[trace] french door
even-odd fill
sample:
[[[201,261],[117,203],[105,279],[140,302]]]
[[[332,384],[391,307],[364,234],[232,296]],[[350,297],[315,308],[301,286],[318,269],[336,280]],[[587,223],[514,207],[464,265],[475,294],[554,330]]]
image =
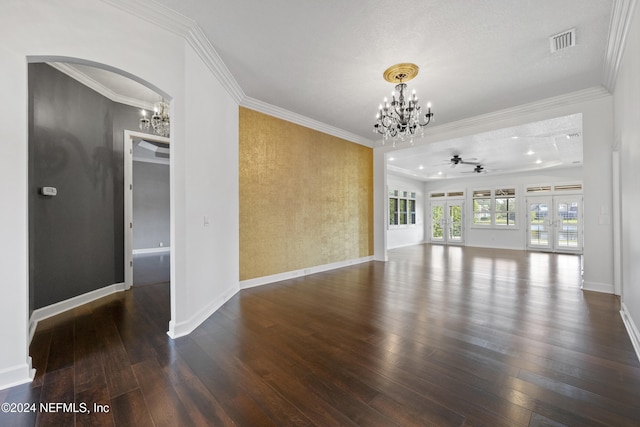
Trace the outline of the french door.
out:
[[[527,198],[528,214],[528,228],[527,245],[528,249],[556,252],[564,252],[582,254],[583,223],[582,214],[582,195],[569,195],[567,196],[544,196]]]
[[[458,201],[432,201],[431,206],[431,212],[430,241],[433,243],[456,244],[464,244],[463,200]]]

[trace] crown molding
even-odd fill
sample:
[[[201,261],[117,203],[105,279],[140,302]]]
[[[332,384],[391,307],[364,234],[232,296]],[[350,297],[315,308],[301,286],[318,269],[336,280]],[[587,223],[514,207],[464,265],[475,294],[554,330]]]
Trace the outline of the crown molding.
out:
[[[186,40],[207,66],[238,105],[246,96],[244,92],[217,52],[200,27],[195,22],[186,36]]]
[[[100,0],[106,3],[149,22],[159,26],[185,39],[203,61],[229,94],[239,105],[316,130],[353,142],[369,147],[373,147],[373,141],[352,133],[320,122],[293,112],[280,108],[247,96],[220,57],[211,43],[197,23],[165,6],[150,0]]]
[[[176,35],[184,37],[188,34],[195,22],[189,18],[167,7],[152,0],[100,0],[103,2],[111,5],[119,9],[160,27]]]
[[[171,9],[152,0],[100,0],[106,3],[146,21],[158,26],[184,39],[194,50],[238,105],[245,96],[241,88],[218,54],[213,46],[197,23],[193,20]]]
[[[490,123],[521,117],[529,114],[536,113],[566,105],[570,105],[593,100],[612,95],[603,85],[594,87],[557,96],[493,112],[435,126],[425,130],[424,137],[436,137],[440,134],[445,134],[454,131],[458,131],[462,129],[471,128]],[[375,146],[376,148],[392,150],[406,148],[406,146],[393,147],[389,144],[382,144],[382,140],[377,140]],[[416,139],[416,143],[421,143],[420,139]]]
[[[185,39],[207,66],[233,99],[240,105],[363,145],[371,147],[380,145],[381,140],[374,141],[266,103],[247,96],[226,66],[202,30],[196,22],[153,0],[100,0],[115,7],[161,27]],[[488,120],[500,120],[565,104],[588,100],[607,95],[613,91],[636,0],[614,0],[609,37],[605,57],[603,87],[588,89],[538,102],[433,127],[425,133],[430,134],[444,132],[456,128],[474,126]]]
[[[612,14],[604,62],[603,84],[610,92],[614,91],[621,60],[623,55],[631,20],[636,4],[636,0],[614,0],[612,10]]]
[[[307,117],[276,106],[264,102],[250,97],[245,97],[240,104],[241,106],[281,119],[312,129],[352,142],[369,147],[373,147],[373,141],[352,133]]]
[[[52,62],[47,62],[48,65],[72,78],[82,84],[86,86],[112,101],[135,107],[149,110],[153,110],[154,108],[153,104],[141,101],[141,100],[118,94],[80,71],[68,63]]]

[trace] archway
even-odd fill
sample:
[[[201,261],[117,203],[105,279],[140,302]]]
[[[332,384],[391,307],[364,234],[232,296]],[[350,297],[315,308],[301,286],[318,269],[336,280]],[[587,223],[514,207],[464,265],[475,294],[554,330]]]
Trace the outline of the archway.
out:
[[[38,321],[96,299],[125,289],[124,196],[124,129],[137,129],[140,108],[149,108],[151,99],[139,99],[143,89],[153,91],[153,98],[171,99],[163,91],[131,74],[110,66],[76,58],[58,57],[29,57],[29,291],[30,339],[34,333]],[[129,87],[141,90],[133,96],[121,93]],[[44,186],[55,190],[43,191]]]

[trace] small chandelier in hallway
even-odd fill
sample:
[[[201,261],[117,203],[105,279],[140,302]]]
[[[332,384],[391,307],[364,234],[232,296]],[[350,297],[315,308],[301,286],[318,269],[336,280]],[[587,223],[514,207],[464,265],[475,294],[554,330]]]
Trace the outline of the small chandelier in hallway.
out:
[[[163,100],[154,104],[154,112],[150,119],[147,116],[146,110],[142,109],[142,116],[140,119],[139,128],[144,131],[150,131],[158,136],[169,137],[170,135],[170,127],[169,104],[167,103]]]
[[[429,102],[427,106],[427,112],[422,115],[417,95],[414,90],[410,96],[404,95],[408,88],[405,82],[414,78],[418,73],[419,69],[417,65],[409,63],[402,63],[391,66],[382,74],[386,81],[396,84],[392,97],[391,103],[385,98],[379,109],[373,131],[383,135],[383,143],[389,139],[393,139],[395,144],[396,139],[403,141],[407,138],[412,138],[419,130],[422,134],[422,128],[429,124],[433,115]]]

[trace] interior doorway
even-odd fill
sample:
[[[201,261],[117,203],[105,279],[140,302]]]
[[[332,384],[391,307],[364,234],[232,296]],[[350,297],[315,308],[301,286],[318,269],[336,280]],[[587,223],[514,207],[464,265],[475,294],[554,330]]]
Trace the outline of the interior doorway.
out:
[[[124,153],[125,235],[125,288],[129,289],[133,285],[164,283],[170,281],[170,191],[169,186],[170,160],[169,139],[155,135],[124,130]]]
[[[133,247],[125,239],[127,228],[124,224],[132,220],[123,216],[125,199],[123,159],[132,153],[125,149],[124,130],[137,128],[140,124],[140,108],[154,108],[152,101],[168,95],[128,73],[103,64],[72,58],[59,58],[64,62],[43,62],[31,56],[28,70],[29,90],[29,333],[32,338],[39,321],[125,289],[124,277],[128,276],[128,288],[132,283],[129,266],[132,260],[124,246]],[[173,316],[173,304],[168,304],[169,321]],[[41,60],[55,61],[56,57],[46,57]],[[168,289],[172,296],[174,283]]]

